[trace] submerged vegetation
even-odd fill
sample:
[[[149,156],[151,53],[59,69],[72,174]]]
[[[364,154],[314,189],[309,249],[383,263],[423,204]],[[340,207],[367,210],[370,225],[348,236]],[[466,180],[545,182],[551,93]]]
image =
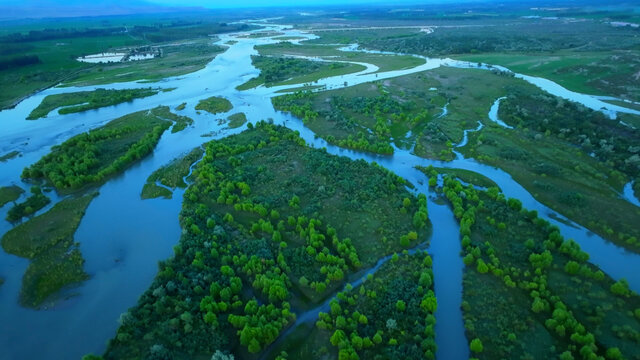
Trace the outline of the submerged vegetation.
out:
[[[0,162],[4,162],[20,156],[20,152],[17,151],[13,151],[1,156],[0,157]]]
[[[209,356],[215,352],[243,354],[260,352],[277,339],[280,333],[296,322],[296,313],[321,301],[336,288],[342,287],[350,274],[373,265],[379,258],[423,242],[429,229],[425,197],[415,198],[404,187],[404,181],[379,167],[330,155],[321,150],[308,148],[297,133],[261,121],[257,127],[219,141],[209,143],[203,160],[196,165],[193,184],[186,190],[181,217],[183,236],[174,250],[175,256],[161,263],[160,272],[137,306],[124,315],[116,337],[110,343],[104,358],[129,359],[161,354],[165,357],[182,358]],[[420,307],[399,288],[393,294],[406,300],[405,306],[413,315]],[[370,304],[362,304],[363,311],[373,311]],[[390,332],[397,342],[406,339]],[[425,281],[424,295],[432,283]],[[406,323],[398,320],[398,332]],[[362,337],[370,332],[364,324]],[[361,351],[361,345],[351,351]]]
[[[5,251],[31,260],[23,279],[20,300],[21,304],[30,307],[38,307],[46,300],[67,286],[86,280],[88,276],[83,269],[84,262],[77,245],[73,240],[74,234],[90,202],[96,194],[91,194],[76,198],[70,198],[63,200],[45,213],[17,226],[5,234],[2,238],[2,246]]]
[[[59,114],[66,114],[80,112],[118,104],[131,101],[137,98],[143,98],[157,94],[158,90],[148,88],[143,89],[134,89],[116,90],[98,89],[90,91],[77,92],[49,95],[43,99],[41,104],[33,110],[27,118],[29,120],[35,120],[39,118],[46,117],[52,110],[57,109]]]

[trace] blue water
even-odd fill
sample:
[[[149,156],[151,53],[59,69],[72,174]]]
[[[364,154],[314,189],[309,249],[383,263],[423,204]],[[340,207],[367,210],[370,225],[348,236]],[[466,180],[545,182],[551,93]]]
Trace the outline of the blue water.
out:
[[[21,170],[48,153],[53,145],[126,114],[160,105],[175,106],[187,101],[187,109],[178,113],[194,118],[195,125],[178,134],[164,134],[153,154],[102,186],[99,195],[90,205],[75,236],[86,262],[86,270],[92,277],[80,286],[67,291],[72,297],[40,310],[23,309],[17,302],[21,279],[29,261],[0,252],[0,275],[7,279],[0,291],[0,359],[77,359],[88,352],[103,353],[107,340],[115,334],[120,314],[126,311],[149,286],[157,271],[157,262],[172,256],[172,246],[178,243],[181,232],[178,221],[183,190],[176,190],[172,199],[140,200],[140,192],[148,176],[156,169],[205,142],[241,132],[244,128],[231,130],[217,123],[228,115],[198,114],[194,108],[199,100],[216,95],[229,99],[235,107],[231,113],[245,112],[250,122],[271,118],[274,122],[298,131],[310,146],[326,148],[329,153],[377,163],[403,177],[416,186],[417,191],[430,195],[426,176],[415,169],[417,165],[467,169],[483,174],[497,183],[507,196],[520,199],[525,207],[539,212],[540,216],[559,226],[564,237],[575,239],[591,257],[590,261],[614,278],[627,277],[632,289],[640,292],[640,256],[626,251],[575,224],[567,225],[554,219],[563,217],[541,204],[509,175],[503,171],[460,156],[450,163],[418,158],[408,150],[398,149],[393,156],[380,156],[339,148],[320,139],[297,118],[273,110],[270,98],[285,87],[259,88],[241,92],[234,88],[260,73],[251,64],[250,56],[256,54],[255,45],[275,42],[269,38],[257,39],[236,38],[232,35],[221,35],[220,44],[232,39],[238,41],[201,71],[151,84],[126,83],[78,88],[53,88],[31,96],[13,109],[0,112],[0,155],[17,149],[24,155],[0,164],[0,185],[16,184],[29,188],[20,179]],[[448,207],[429,201],[429,214],[434,227],[428,250],[433,256],[434,284],[439,305],[436,315],[436,339],[439,359],[467,359],[469,354],[465,337],[461,310],[463,262],[459,254],[458,226]],[[23,120],[46,95],[105,87],[119,89],[151,86],[178,89],[119,105],[76,114],[58,115],[53,112],[45,119],[34,121]],[[446,59],[425,59],[425,64],[412,69],[375,73],[378,69],[372,66],[359,73],[323,79],[317,83],[330,89],[404,75],[443,66],[472,67],[477,65]],[[552,93],[600,109],[601,101],[592,96],[574,93],[544,79],[518,76]],[[632,112],[631,110],[607,104],[605,111],[610,115],[617,111]],[[9,223],[0,220],[0,235],[11,229]],[[289,35],[312,36],[293,30],[284,30]],[[8,206],[0,209],[0,216],[4,219]],[[300,313],[299,322],[307,318]]]

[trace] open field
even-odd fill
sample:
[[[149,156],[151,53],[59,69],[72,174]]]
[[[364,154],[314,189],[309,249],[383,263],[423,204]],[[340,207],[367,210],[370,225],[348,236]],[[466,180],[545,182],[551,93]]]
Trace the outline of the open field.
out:
[[[168,77],[179,76],[200,70],[214,58],[217,54],[222,53],[225,49],[219,46],[213,45],[211,39],[197,39],[156,45],[162,50],[163,56],[159,58],[122,63],[106,64],[97,65],[86,71],[80,73],[64,82],[65,86],[81,86],[107,84],[115,82],[125,82],[142,80],[152,82]]]

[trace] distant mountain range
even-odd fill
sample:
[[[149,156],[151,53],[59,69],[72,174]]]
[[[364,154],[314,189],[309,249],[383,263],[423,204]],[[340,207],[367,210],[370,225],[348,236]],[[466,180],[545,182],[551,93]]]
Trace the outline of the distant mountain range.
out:
[[[94,16],[139,14],[160,13],[193,10],[202,8],[196,7],[180,7],[164,6],[141,0],[93,0],[89,1],[83,0],[7,0],[5,1],[0,1],[0,20],[38,18],[52,18]]]

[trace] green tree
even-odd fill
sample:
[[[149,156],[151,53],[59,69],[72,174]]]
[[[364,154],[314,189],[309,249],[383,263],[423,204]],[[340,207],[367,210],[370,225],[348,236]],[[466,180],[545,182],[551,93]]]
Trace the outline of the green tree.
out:
[[[479,353],[483,352],[483,345],[480,339],[476,338],[472,340],[470,344],[470,350],[475,353]]]
[[[482,274],[486,274],[489,270],[487,265],[486,264],[482,259],[478,259],[477,264],[477,271]]]
[[[621,279],[611,285],[610,289],[613,294],[626,297],[630,296],[630,292],[628,283],[625,279]]]

